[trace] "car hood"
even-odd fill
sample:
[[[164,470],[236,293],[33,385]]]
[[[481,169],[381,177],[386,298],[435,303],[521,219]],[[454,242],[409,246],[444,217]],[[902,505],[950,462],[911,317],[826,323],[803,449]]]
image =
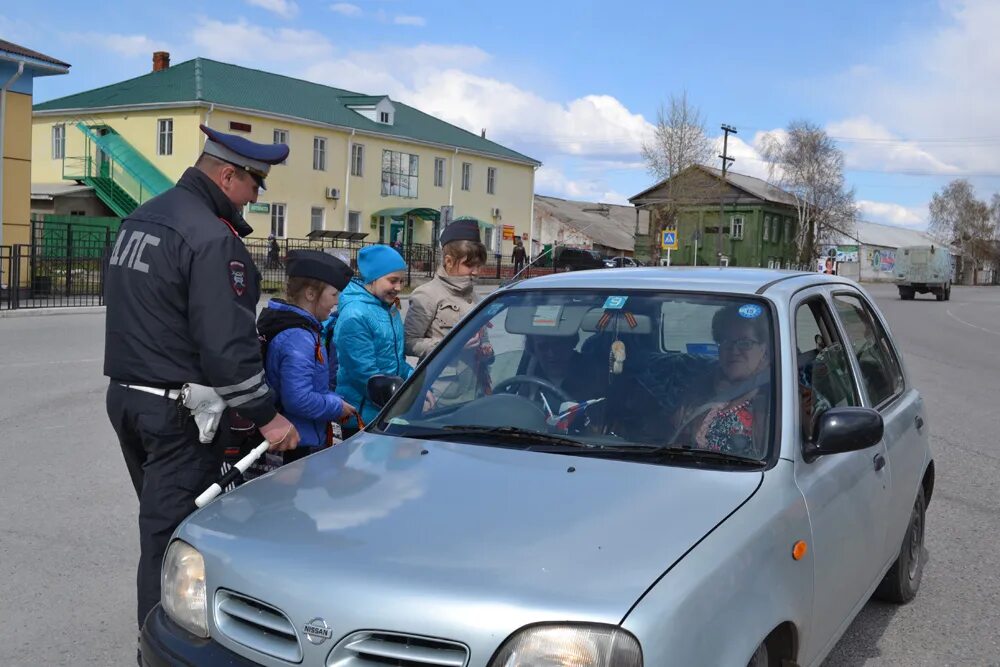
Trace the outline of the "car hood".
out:
[[[374,628],[467,640],[470,634],[505,634],[532,621],[571,619],[616,623],[658,577],[755,492],[764,474],[758,471],[727,471],[665,466],[454,443],[434,442],[363,433],[342,444],[282,468],[221,497],[186,520],[177,534],[204,554],[210,590],[226,587],[280,608],[298,626],[319,615],[342,629]]]

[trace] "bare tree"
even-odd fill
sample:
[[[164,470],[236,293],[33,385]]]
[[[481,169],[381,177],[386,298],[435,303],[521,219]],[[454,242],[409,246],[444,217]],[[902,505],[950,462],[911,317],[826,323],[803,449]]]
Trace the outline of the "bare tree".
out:
[[[990,204],[977,198],[970,182],[965,179],[956,179],[944,187],[939,193],[935,193],[929,206],[930,218],[929,229],[962,249],[963,254],[973,262],[973,282],[978,281],[975,273],[980,269],[983,261],[993,257],[996,251],[996,242],[1000,235],[1000,195],[994,194]]]
[[[652,139],[642,145],[642,155],[650,172],[661,180],[667,179],[667,200],[651,213],[650,225],[651,255],[654,263],[658,264],[660,256],[660,236],[664,227],[676,227],[677,201],[681,193],[675,191],[675,176],[685,169],[696,164],[707,164],[711,157],[712,147],[706,132],[703,117],[699,109],[688,102],[686,91],[679,95],[671,95],[667,107],[661,105],[658,111],[657,122]]]
[[[819,246],[831,242],[838,233],[853,234],[857,212],[853,188],[847,189],[843,172],[844,155],[821,127],[806,121],[796,121],[791,123],[785,133],[770,133],[763,138],[761,153],[769,165],[770,179],[791,194],[795,199],[798,219],[796,241],[799,264],[812,264],[819,255]]]

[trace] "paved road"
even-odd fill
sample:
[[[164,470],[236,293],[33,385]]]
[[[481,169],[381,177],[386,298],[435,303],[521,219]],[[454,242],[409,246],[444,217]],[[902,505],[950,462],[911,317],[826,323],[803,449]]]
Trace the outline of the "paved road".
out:
[[[138,552],[135,499],[116,442],[104,414],[104,381],[101,375],[103,315],[56,316],[0,319],[0,362],[4,383],[0,399],[0,507],[0,665],[134,665],[134,567]],[[954,288],[952,302],[938,303],[926,297],[910,302],[899,302],[892,287],[871,288],[902,345],[909,372],[926,396],[938,469],[937,489],[928,513],[927,544],[930,558],[918,600],[902,609],[870,602],[826,661],[826,667],[846,665],[1000,665],[1000,576],[1000,490],[1000,407],[997,400],[1000,375],[1000,288]]]

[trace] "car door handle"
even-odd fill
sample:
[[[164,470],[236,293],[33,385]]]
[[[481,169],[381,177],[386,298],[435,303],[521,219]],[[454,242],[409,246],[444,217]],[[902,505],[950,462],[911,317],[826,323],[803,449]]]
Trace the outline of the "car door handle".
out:
[[[873,459],[874,467],[875,471],[879,471],[885,467],[886,463],[885,457],[881,454],[876,454]]]
[[[924,425],[924,421],[920,415],[916,415],[914,421],[917,429],[920,430],[922,429]]]

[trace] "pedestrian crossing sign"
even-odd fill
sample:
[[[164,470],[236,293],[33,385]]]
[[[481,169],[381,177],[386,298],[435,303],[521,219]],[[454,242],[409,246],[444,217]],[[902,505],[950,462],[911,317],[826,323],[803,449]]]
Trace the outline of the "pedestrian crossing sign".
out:
[[[677,239],[677,233],[676,229],[670,229],[662,231],[661,249],[666,250],[678,250]]]

